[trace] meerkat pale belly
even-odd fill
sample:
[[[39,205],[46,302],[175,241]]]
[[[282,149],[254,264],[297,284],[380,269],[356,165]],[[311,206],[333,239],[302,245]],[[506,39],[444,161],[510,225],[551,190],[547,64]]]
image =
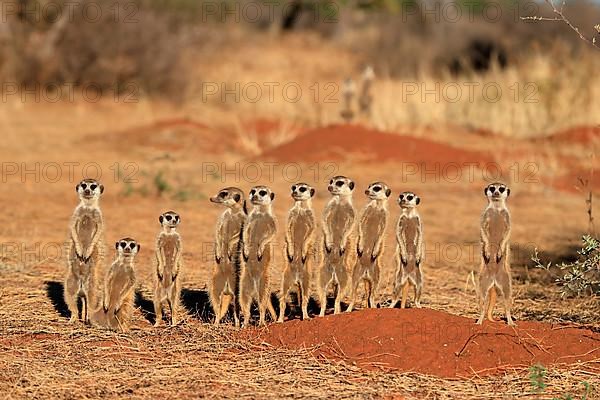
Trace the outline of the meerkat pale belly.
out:
[[[173,235],[170,236],[164,235],[161,239],[160,245],[163,249],[165,261],[164,272],[162,283],[163,286],[166,287],[170,286],[172,280],[172,276],[173,272],[176,268],[176,258],[178,246],[178,240],[177,236]]]

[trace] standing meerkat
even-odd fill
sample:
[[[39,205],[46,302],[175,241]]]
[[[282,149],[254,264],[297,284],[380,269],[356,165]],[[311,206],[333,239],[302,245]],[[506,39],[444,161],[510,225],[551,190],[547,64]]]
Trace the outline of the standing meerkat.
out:
[[[239,327],[239,311],[237,295],[239,291],[240,253],[242,242],[242,232],[247,216],[246,201],[242,190],[235,187],[228,187],[219,191],[217,195],[210,198],[211,202],[221,204],[226,208],[218,218],[215,237],[215,265],[209,290],[209,296],[215,315],[215,324],[219,324],[227,312],[231,303],[233,303],[235,327]]]
[[[371,115],[372,103],[373,102],[372,87],[375,76],[373,69],[369,64],[363,72],[362,77],[362,84],[361,91],[359,97],[359,104],[360,112],[368,117]]]
[[[350,236],[353,230],[355,218],[355,212],[352,202],[352,195],[355,184],[351,179],[343,176],[336,176],[329,181],[328,189],[332,196],[325,208],[323,214],[324,254],[324,258],[319,277],[320,316],[324,317],[327,304],[327,291],[330,285],[335,285],[336,291],[334,314],[341,313],[341,298],[348,282],[347,251],[350,241]]]
[[[510,189],[502,183],[492,183],[485,188],[484,192],[488,200],[488,204],[481,217],[480,226],[482,249],[482,256],[479,283],[479,300],[482,311],[476,324],[482,324],[486,314],[489,321],[493,321],[493,311],[496,300],[496,289],[499,290],[504,299],[506,317],[508,325],[514,325],[511,315],[512,292],[510,264],[510,249],[509,242],[511,230],[511,223],[510,214],[505,201],[510,196]]]
[[[343,85],[343,89],[342,89],[344,98],[343,109],[340,111],[340,115],[346,123],[350,123],[354,117],[354,113],[352,104],[356,91],[356,86],[352,78],[345,78]]]
[[[402,192],[398,198],[398,204],[402,210],[396,228],[396,237],[397,245],[395,258],[397,266],[396,270],[392,302],[389,308],[394,308],[397,304],[401,294],[401,308],[405,308],[408,294],[409,286],[414,286],[414,303],[417,308],[421,307],[420,301],[423,283],[423,272],[421,268],[425,253],[422,222],[416,207],[420,204],[420,197],[412,192]]]
[[[117,257],[111,266],[107,274],[104,286],[102,303],[99,309],[94,313],[93,318],[94,325],[114,330],[127,331],[134,309],[134,295],[135,281],[134,261],[136,254],[140,251],[140,246],[133,238],[125,238],[115,243],[115,247],[117,251]]]
[[[282,288],[280,300],[280,312],[278,322],[283,322],[286,306],[286,297],[294,286],[298,286],[298,299],[301,306],[303,320],[309,319],[308,313],[309,289],[309,262],[314,241],[316,222],[312,207],[311,200],[315,193],[315,189],[305,183],[298,183],[291,186],[291,195],[294,200],[294,205],[290,210],[288,214],[286,232],[286,255],[287,263],[283,275]]]
[[[391,190],[384,182],[376,182],[369,185],[365,193],[369,201],[362,211],[358,228],[357,257],[352,276],[352,285],[351,302],[346,312],[352,312],[356,298],[356,292],[361,281],[365,281],[365,288],[368,308],[377,308],[375,297],[380,277],[381,265],[381,258],[384,248],[384,237],[388,219],[388,214],[387,202],[388,198],[391,194]]]
[[[162,310],[162,304],[166,302],[170,311],[170,324],[173,326],[178,323],[177,314],[179,310],[180,286],[178,279],[182,264],[182,241],[180,236],[176,229],[181,221],[180,216],[172,210],[159,215],[159,222],[162,228],[156,239],[156,276],[154,296],[155,324],[156,327],[161,324],[163,315]]]
[[[267,186],[256,186],[251,189],[249,197],[253,207],[244,226],[243,233],[242,254],[239,299],[244,325],[248,325],[250,320],[250,308],[253,300],[257,300],[259,311],[259,325],[265,325],[265,315],[267,308],[272,318],[276,321],[276,315],[270,299],[269,280],[269,273],[273,258],[272,241],[276,234],[276,222],[272,212],[272,203],[275,195]]]
[[[89,324],[90,316],[90,311],[96,307],[97,298],[97,274],[104,255],[104,223],[99,201],[105,187],[94,179],[84,179],[75,187],[80,201],[75,209],[70,222],[70,230],[67,245],[67,272],[64,289],[64,296],[65,302],[71,314],[70,322],[76,321],[78,317],[78,299],[82,299],[82,314],[80,319]]]

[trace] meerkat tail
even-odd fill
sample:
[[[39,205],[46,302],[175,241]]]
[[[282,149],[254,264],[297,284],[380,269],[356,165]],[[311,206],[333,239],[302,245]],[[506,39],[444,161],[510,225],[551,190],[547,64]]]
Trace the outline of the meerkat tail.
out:
[[[407,279],[407,282],[403,285],[402,292],[401,307],[403,310],[406,306],[407,299],[409,288],[409,282]]]
[[[495,321],[493,317],[493,312],[495,305],[497,297],[496,289],[492,286],[489,290],[488,292],[489,296],[489,300],[487,310],[487,316],[488,320],[493,322]]]

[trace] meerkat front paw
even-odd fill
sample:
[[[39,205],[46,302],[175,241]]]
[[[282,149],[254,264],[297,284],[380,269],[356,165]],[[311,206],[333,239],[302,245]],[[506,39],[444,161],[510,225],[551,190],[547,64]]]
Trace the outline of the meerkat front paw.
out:
[[[496,259],[496,263],[499,263],[501,260],[503,256],[502,252],[500,251],[498,251],[495,258]]]

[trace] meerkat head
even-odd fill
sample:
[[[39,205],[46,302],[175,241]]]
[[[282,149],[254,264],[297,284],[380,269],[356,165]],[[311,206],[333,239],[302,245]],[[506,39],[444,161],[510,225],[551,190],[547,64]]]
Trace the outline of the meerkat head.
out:
[[[375,182],[370,184],[366,190],[365,189],[365,194],[369,199],[374,200],[385,200],[390,196],[392,191],[388,187],[385,183],[381,182]]]
[[[416,208],[416,206],[420,204],[420,197],[416,195],[416,194],[412,192],[407,191],[400,193],[400,194],[398,198],[398,204],[402,209]]]
[[[344,80],[343,87],[343,93],[346,95],[351,95],[355,93],[356,91],[356,86],[353,79],[349,77]]]
[[[228,187],[220,190],[216,196],[210,197],[210,201],[214,203],[221,204],[227,207],[232,207],[236,205],[242,206],[244,201],[244,194],[242,190],[238,188],[234,187]]]
[[[499,182],[495,182],[490,184],[484,189],[484,193],[489,201],[493,201],[498,202],[506,200],[510,194],[510,189],[504,184]]]
[[[335,196],[350,196],[354,189],[355,184],[352,180],[344,176],[336,176],[331,179],[328,186],[328,189],[331,194]]]
[[[163,228],[167,228],[174,229],[178,226],[181,221],[180,217],[176,212],[172,211],[167,211],[159,216],[159,222]]]
[[[272,192],[271,189],[265,186],[255,186],[250,190],[249,194],[250,200],[253,205],[270,205],[275,197],[275,193]]]
[[[134,239],[130,238],[124,238],[116,242],[115,247],[117,251],[119,258],[132,258],[139,252],[141,247]]]
[[[86,201],[96,200],[99,199],[104,190],[104,186],[95,180],[93,179],[85,179],[77,184],[76,189],[80,199]]]
[[[291,186],[291,194],[292,198],[296,201],[303,201],[308,200],[315,195],[315,189],[305,183],[301,182],[295,184]]]

